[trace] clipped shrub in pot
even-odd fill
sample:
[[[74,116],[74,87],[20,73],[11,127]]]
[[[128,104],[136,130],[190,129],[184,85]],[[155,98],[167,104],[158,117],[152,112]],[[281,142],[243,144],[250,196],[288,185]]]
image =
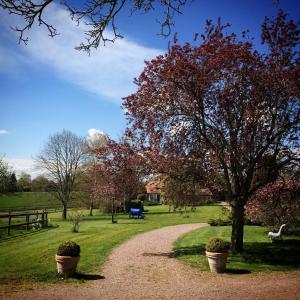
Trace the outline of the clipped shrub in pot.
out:
[[[230,248],[230,243],[219,238],[212,238],[207,242],[206,247],[206,255],[208,259],[209,265],[212,272],[222,273],[226,270],[226,266],[229,248]]]
[[[58,273],[62,274],[67,277],[71,276],[76,272],[76,268],[79,260],[80,258],[80,246],[76,243],[73,241],[67,241],[59,245],[55,258],[57,265],[57,269]]]

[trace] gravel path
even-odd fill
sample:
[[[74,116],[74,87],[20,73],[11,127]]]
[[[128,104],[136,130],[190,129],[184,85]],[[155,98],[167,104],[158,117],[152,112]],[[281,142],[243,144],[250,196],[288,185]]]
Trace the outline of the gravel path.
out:
[[[5,295],[4,299],[101,299],[105,300],[116,299],[132,300],[139,299],[215,299],[285,299],[291,300],[300,298],[300,272],[293,272],[258,275],[246,274],[242,275],[226,274],[218,275],[193,269],[186,266],[172,257],[172,243],[181,235],[187,232],[208,225],[204,224],[184,224],[186,225],[171,226],[138,235],[120,246],[113,251],[103,269],[101,275],[106,278],[97,280],[76,287],[69,285],[56,285],[20,292]]]

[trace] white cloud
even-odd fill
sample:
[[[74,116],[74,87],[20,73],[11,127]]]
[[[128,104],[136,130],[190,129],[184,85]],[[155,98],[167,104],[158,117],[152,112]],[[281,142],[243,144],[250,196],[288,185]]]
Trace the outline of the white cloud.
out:
[[[161,49],[147,48],[142,46],[137,43],[125,38],[114,43],[107,43],[106,46],[101,46],[97,51],[92,51],[90,56],[83,52],[75,50],[74,47],[79,45],[84,38],[84,33],[87,29],[86,25],[82,24],[78,26],[71,20],[67,11],[59,5],[53,3],[49,8],[47,18],[51,24],[53,24],[61,34],[51,39],[41,27],[33,28],[29,33],[30,41],[28,46],[20,46],[23,52],[24,58],[23,62],[33,64],[52,69],[60,78],[77,85],[83,89],[104,97],[111,101],[120,103],[121,97],[127,96],[134,91],[133,78],[139,75],[143,68],[144,64],[144,60],[149,60],[161,53]]]
[[[6,135],[10,133],[8,131],[4,129],[0,129],[0,135]]]
[[[93,128],[92,128],[88,130],[88,135],[86,139],[89,146],[90,147],[92,148],[104,146],[106,144],[110,137],[105,133],[97,129]]]
[[[38,176],[43,174],[43,172],[36,167],[34,160],[30,159],[11,158],[5,157],[4,156],[4,160],[9,166],[12,170],[13,171],[15,171],[17,176],[18,176],[23,172],[30,174],[32,179]]]

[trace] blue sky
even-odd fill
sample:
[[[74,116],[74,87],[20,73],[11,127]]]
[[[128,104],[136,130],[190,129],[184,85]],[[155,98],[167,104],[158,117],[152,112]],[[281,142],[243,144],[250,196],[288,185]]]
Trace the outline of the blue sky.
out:
[[[79,43],[85,29],[83,25],[77,27],[71,22],[65,9],[58,4],[53,4],[46,17],[56,25],[61,34],[52,40],[45,32],[39,28],[34,28],[29,32],[30,42],[28,46],[19,45],[16,34],[8,27],[20,23],[16,17],[9,16],[0,9],[0,153],[17,172],[24,170],[34,175],[36,171],[32,168],[33,159],[39,152],[50,135],[66,128],[81,136],[86,136],[92,127],[105,132],[115,139],[121,136],[126,124],[121,107],[121,98],[134,92],[133,78],[142,71],[144,61],[166,51],[169,39],[158,36],[160,27],[156,20],[161,18],[162,11],[158,9],[147,14],[135,14],[131,16],[129,10],[124,10],[117,21],[118,29],[126,38],[92,52],[90,56],[74,49]],[[265,15],[271,16],[276,14],[277,9],[273,0],[248,1],[228,0],[195,0],[185,7],[183,15],[176,16],[173,33],[178,32],[179,42],[192,41],[195,32],[201,32],[206,19],[216,19],[221,15],[222,21],[232,23],[232,30],[239,32],[249,28],[251,34],[259,41],[260,26]],[[282,0],[278,4],[294,18],[300,18],[300,1]]]

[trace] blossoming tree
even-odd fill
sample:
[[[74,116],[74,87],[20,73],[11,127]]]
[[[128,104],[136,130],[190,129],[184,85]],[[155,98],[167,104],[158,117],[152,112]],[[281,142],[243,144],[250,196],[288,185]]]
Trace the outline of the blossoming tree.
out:
[[[165,55],[161,55],[147,63],[140,76],[135,80],[137,91],[124,99],[124,105],[131,130],[139,146],[150,151],[154,149],[165,157],[181,156],[195,161],[200,165],[208,183],[212,187],[224,189],[232,209],[233,219],[231,240],[233,250],[240,252],[243,248],[244,208],[250,196],[260,187],[266,184],[271,176],[263,176],[260,181],[256,175],[264,165],[264,156],[275,160],[274,168],[279,169],[292,162],[299,143],[300,102],[299,97],[299,54],[296,50],[299,43],[299,24],[287,18],[281,10],[275,19],[266,18],[262,26],[262,43],[267,46],[261,54],[244,35],[240,40],[236,34],[224,34],[225,26],[220,21],[215,25],[208,21],[200,45],[185,44],[180,46],[175,39],[174,44]]]
[[[281,180],[276,181],[268,184],[256,192],[250,199],[247,205],[246,213],[253,222],[259,222],[265,225],[274,226],[278,227],[283,224],[287,224],[291,227],[296,227],[300,225],[300,180],[289,180],[285,181]]]
[[[111,202],[112,222],[115,223],[116,201],[123,203],[125,209],[125,201],[129,199],[133,195],[139,194],[138,193],[142,176],[141,175],[143,163],[141,163],[142,157],[133,150],[129,142],[122,138],[118,143],[110,139],[103,146],[95,149],[95,152],[97,159],[95,167],[95,178],[94,195],[105,200]]]

